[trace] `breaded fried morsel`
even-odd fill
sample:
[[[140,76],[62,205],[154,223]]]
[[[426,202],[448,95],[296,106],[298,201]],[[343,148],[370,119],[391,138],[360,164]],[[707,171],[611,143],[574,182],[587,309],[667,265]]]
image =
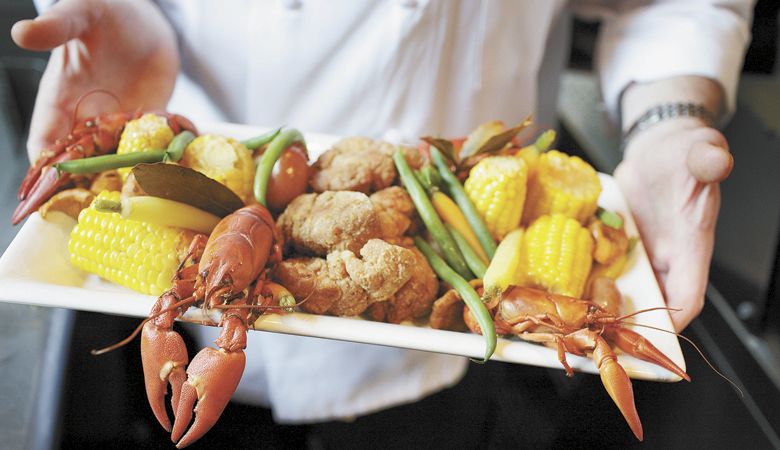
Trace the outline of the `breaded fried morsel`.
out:
[[[400,246],[389,244],[383,240],[375,239],[369,241],[360,251],[360,258],[351,252],[347,251],[340,252],[329,255],[329,258],[335,255],[344,262],[345,268],[350,278],[356,282],[365,290],[374,301],[383,301],[395,293],[410,280],[414,271],[414,267],[418,262],[413,252]]]
[[[383,189],[393,184],[397,175],[392,156],[397,147],[393,144],[364,137],[349,137],[341,140],[334,144],[332,148],[321,155],[313,166],[314,172],[309,181],[315,192],[336,191],[348,190],[369,193]],[[422,163],[422,158],[416,150],[410,149],[407,153],[407,159],[413,168],[419,168]]]
[[[283,235],[286,245],[299,254],[325,256],[333,251],[348,250],[356,253],[371,239],[381,238],[390,241],[397,241],[411,226],[414,207],[406,191],[399,187],[394,186],[375,193],[370,197],[358,192],[344,191],[304,194],[292,201],[278,219],[277,224]]]
[[[401,287],[397,292],[386,301],[373,304],[368,314],[374,320],[397,323],[422,317],[429,313],[438,291],[438,281],[435,274],[422,253],[412,244],[411,250],[415,257],[414,268],[408,282]]]
[[[387,240],[393,240],[404,235],[406,231],[412,229],[413,225],[412,217],[414,217],[416,211],[410,196],[406,190],[398,186],[392,186],[379,191],[371,195],[370,199],[376,211],[380,225],[382,237]]]
[[[381,237],[381,228],[372,203],[366,195],[358,192],[341,191],[318,194],[303,194],[292,201],[278,219],[277,224],[283,235],[286,245],[291,246],[297,254],[324,256],[335,250],[349,250],[357,253],[368,240]]]
[[[465,304],[456,290],[450,289],[443,295],[434,302],[430,316],[429,321],[430,326],[435,329],[439,329],[457,331],[465,331],[467,327],[463,317],[465,308]],[[469,282],[472,287],[477,288],[482,287],[482,280],[477,279]]]
[[[274,277],[290,291],[301,304],[303,310],[317,314],[328,314],[342,316],[353,316],[363,313],[371,303],[388,299],[410,280],[418,262],[413,251],[373,238],[360,250],[360,259],[352,251],[337,251],[328,255],[326,259],[314,257],[293,258],[282,261],[275,268]]]
[[[294,295],[304,311],[319,314],[350,316],[361,314],[373,305],[381,303],[380,307],[372,308],[371,316],[397,323],[427,314],[436,295],[438,284],[434,273],[427,261],[405,234],[412,224],[415,208],[408,193],[398,186],[391,186],[368,196],[362,193],[347,191],[330,191],[301,195],[291,202],[277,221],[287,246],[302,257],[286,259],[277,265],[273,276]]]

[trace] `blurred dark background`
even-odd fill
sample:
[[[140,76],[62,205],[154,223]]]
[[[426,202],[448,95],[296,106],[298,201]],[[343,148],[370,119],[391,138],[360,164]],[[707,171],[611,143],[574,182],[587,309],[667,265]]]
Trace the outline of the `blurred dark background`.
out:
[[[693,382],[670,384],[634,381],[636,404],[645,425],[645,443],[636,442],[595,375],[578,375],[568,380],[561,371],[500,363],[472,364],[464,382],[416,404],[361,418],[354,422],[292,427],[274,425],[268,411],[231,403],[217,426],[194,448],[256,446],[279,448],[451,447],[456,448],[632,448],[780,448],[780,273],[780,74],[778,68],[778,1],[758,0],[753,27],[753,40],[746,58],[736,114],[725,130],[737,163],[733,174],[722,186],[722,206],[707,302],[702,314],[685,333],[701,347],[705,355],[745,392],[742,397],[714,373],[690,346],[682,345]],[[133,345],[99,358],[88,355],[91,348],[123,338],[137,325],[138,319],[0,303],[0,448],[121,448],[126,446],[171,448],[167,436],[155,422],[145,399],[138,349]],[[15,20],[36,15],[30,1],[0,0],[0,77],[0,217],[8,218],[15,205],[16,189],[28,164],[24,144],[35,94],[47,55],[21,51],[12,44],[8,32]],[[570,67],[563,79],[560,103],[560,148],[584,155],[602,171],[610,172],[619,160],[617,135],[604,116],[590,65],[598,24],[574,21]],[[0,220],[0,251],[4,250],[16,233],[7,220]]]

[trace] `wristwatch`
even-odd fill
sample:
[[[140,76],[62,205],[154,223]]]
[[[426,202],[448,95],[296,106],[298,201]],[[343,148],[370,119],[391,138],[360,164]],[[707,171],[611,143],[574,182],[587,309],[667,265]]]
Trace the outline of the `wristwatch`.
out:
[[[715,126],[715,117],[702,104],[678,102],[680,103],[667,103],[658,105],[649,109],[640,116],[622,136],[621,143],[621,150],[625,150],[626,145],[634,135],[656,124],[673,118],[686,117],[693,117],[703,119],[710,126]]]

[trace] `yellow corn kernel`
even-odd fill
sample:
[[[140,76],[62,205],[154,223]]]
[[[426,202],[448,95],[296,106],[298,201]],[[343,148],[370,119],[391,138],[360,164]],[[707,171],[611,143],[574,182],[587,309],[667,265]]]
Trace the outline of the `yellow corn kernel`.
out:
[[[556,150],[551,150],[539,156],[534,178],[529,182],[527,203],[523,216],[523,224],[529,224],[542,215],[562,214],[575,219],[582,223],[596,211],[598,198],[601,192],[601,186],[595,169],[579,157],[571,156]]]
[[[198,137],[189,144],[179,162],[183,166],[188,167],[198,171],[228,187],[246,203],[251,202],[254,197],[253,192],[253,184],[255,173],[255,166],[251,152],[241,143],[231,138],[217,135],[206,134]]]
[[[485,221],[490,231],[497,240],[501,240],[507,234],[519,226],[526,197],[527,167],[522,159],[511,156],[491,156],[482,160],[473,167],[464,185],[465,191]]]
[[[117,154],[123,154],[141,152],[157,149],[166,149],[170,142],[174,137],[173,131],[170,127],[166,118],[158,115],[148,113],[141,116],[140,118],[128,121],[122,133],[117,150]],[[118,171],[122,177],[122,181],[126,179],[132,168],[120,168]]]
[[[592,264],[593,241],[589,232],[574,219],[560,214],[549,216],[542,216],[533,222],[527,229],[521,246],[520,275],[523,285],[541,288],[553,293],[577,297],[582,295]]]
[[[75,266],[115,283],[145,294],[158,295],[171,287],[173,277],[180,262],[185,258],[195,233],[177,228],[156,225],[122,218],[119,213],[103,213],[96,210],[93,206],[86,208],[79,214],[78,223],[71,232],[68,249],[71,261]],[[105,192],[99,194],[97,199],[120,202],[120,192]]]

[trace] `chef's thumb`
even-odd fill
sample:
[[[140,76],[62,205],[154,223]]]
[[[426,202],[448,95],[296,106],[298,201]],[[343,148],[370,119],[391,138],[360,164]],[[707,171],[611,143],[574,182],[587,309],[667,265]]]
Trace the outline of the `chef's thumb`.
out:
[[[23,20],[16,22],[11,29],[11,35],[14,41],[18,46],[28,50],[37,51],[48,51],[78,37],[97,23],[103,11],[104,3],[96,0],[61,0],[53,5],[36,18]]]
[[[706,130],[710,132],[693,142],[692,146],[687,156],[687,166],[691,173],[699,182],[706,183],[720,182],[726,179],[730,173],[733,167],[733,158],[728,149],[728,145],[722,134],[715,130]]]

